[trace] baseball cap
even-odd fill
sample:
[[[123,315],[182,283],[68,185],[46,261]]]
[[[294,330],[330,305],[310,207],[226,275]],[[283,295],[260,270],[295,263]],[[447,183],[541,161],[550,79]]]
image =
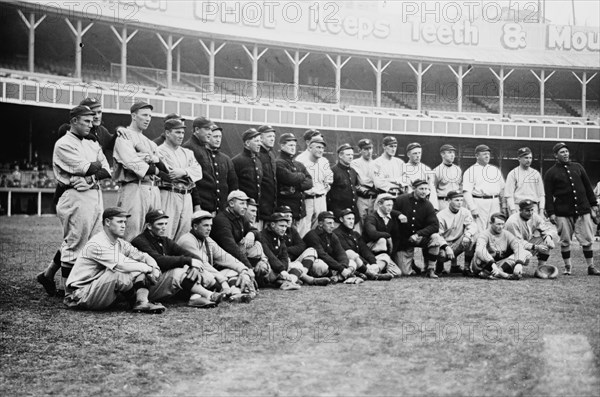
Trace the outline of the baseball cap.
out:
[[[258,136],[261,134],[260,132],[253,128],[251,128],[247,130],[242,134],[242,140],[245,142]]]
[[[320,222],[325,220],[326,219],[334,219],[335,221],[335,217],[332,211],[324,211],[318,214],[318,221]]]
[[[269,217],[269,221],[272,222],[276,222],[284,220],[284,221],[288,221],[290,216],[282,213],[276,212]]]
[[[568,148],[567,144],[563,142],[561,142],[554,145],[553,149],[553,153],[555,154],[563,148]]]
[[[412,182],[412,186],[414,190],[415,189],[419,186],[428,184],[428,182],[424,180],[420,179],[416,179],[416,180]]]
[[[75,118],[73,117],[85,116],[94,115],[94,113],[88,106],[84,106],[80,105],[71,109],[69,113],[70,119]]]
[[[102,220],[108,219],[114,217],[130,217],[131,215],[125,211],[125,210],[120,207],[110,207],[108,208],[107,208],[103,211]]]
[[[203,116],[199,117],[198,117],[193,120],[193,128],[210,128],[213,123],[212,121],[207,118]]]
[[[210,126],[211,131],[215,131],[220,130],[218,131],[223,131],[223,128],[218,125],[214,123]]]
[[[464,195],[462,191],[458,190],[453,190],[448,193],[446,197],[451,200],[454,198],[459,197],[464,197]]]
[[[99,100],[95,98],[93,98],[87,97],[81,101],[79,105],[88,107],[91,109],[93,109],[97,107],[101,107],[102,106]]]
[[[145,217],[145,222],[151,224],[155,222],[160,219],[166,218],[170,218],[169,217],[163,210],[159,209],[155,209],[148,212]]]
[[[276,132],[276,130],[270,125],[263,125],[259,127],[258,130],[261,134],[271,132]]]
[[[528,209],[533,208],[536,204],[536,203],[529,199],[526,199],[519,202],[519,208],[522,209]]]
[[[339,218],[341,218],[349,214],[354,214],[354,211],[351,209],[347,208],[340,211],[339,212]]]
[[[280,136],[279,141],[280,144],[284,144],[290,141],[297,141],[297,139],[294,134],[290,133],[285,133]]]
[[[523,148],[518,149],[518,156],[519,158],[527,155],[532,153],[531,149],[527,147],[523,147]]]
[[[230,192],[227,198],[227,200],[228,202],[234,199],[243,200],[247,201],[250,199],[246,194],[246,193],[240,190],[234,190]]]
[[[165,121],[164,126],[165,130],[169,130],[182,128],[185,129],[185,124],[179,119],[169,119]]]
[[[318,130],[314,129],[310,129],[306,131],[303,136],[304,141],[308,142],[309,141],[315,136],[317,135],[321,135],[321,132]]]
[[[353,150],[352,146],[346,142],[338,147],[337,152],[338,154],[343,151],[348,150]]]
[[[257,203],[256,202],[253,198],[249,198],[248,201],[248,206],[253,206],[258,207]]]
[[[388,193],[381,193],[383,194],[379,194],[376,199],[376,203],[380,203],[387,200],[395,200],[395,197],[392,195]]]
[[[194,223],[198,222],[205,219],[211,219],[215,217],[210,213],[210,212],[202,210],[201,210],[194,212],[192,215],[191,222]]]
[[[130,113],[134,113],[140,110],[141,109],[148,108],[151,110],[153,110],[153,106],[150,104],[146,102],[142,101],[138,101],[133,104],[130,109]]]
[[[373,147],[373,144],[371,140],[369,139],[361,139],[360,141],[359,139],[358,146],[360,150],[370,147]]]
[[[383,142],[383,146],[387,146],[395,144],[397,145],[397,143],[398,143],[396,138],[392,136],[386,136],[388,137],[384,137]]]
[[[172,119],[178,119],[182,121],[182,123],[186,119],[176,113],[171,113],[167,115],[166,115],[164,119],[166,123],[166,121]]]
[[[413,143],[409,143],[406,148],[406,151],[407,153],[417,148],[421,148],[421,145],[419,143],[415,142]]]
[[[440,147],[440,153],[446,151],[457,151],[455,147],[449,144],[445,144]]]
[[[309,146],[314,143],[323,144],[321,145],[327,146],[326,142],[325,141],[322,136],[315,136],[308,142],[308,146]]]
[[[283,205],[275,208],[274,212],[285,213],[293,213],[292,208],[288,206]]]
[[[481,144],[483,145],[478,145],[475,149],[475,154],[482,152],[491,152],[490,148],[486,145]]]

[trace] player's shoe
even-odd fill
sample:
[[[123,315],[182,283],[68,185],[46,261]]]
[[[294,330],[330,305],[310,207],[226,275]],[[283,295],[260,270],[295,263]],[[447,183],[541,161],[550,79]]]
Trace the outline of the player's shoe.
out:
[[[590,266],[589,268],[588,266],[588,275],[600,276],[600,270],[596,269],[594,266]]]
[[[573,274],[571,272],[571,266],[569,265],[565,265],[563,273],[563,275],[569,275]]]
[[[136,302],[132,310],[135,313],[141,313],[158,314],[163,313],[166,309],[163,305],[159,303],[145,302]]]
[[[55,296],[56,294],[56,286],[54,280],[49,278],[45,276],[44,272],[42,272],[37,275],[36,279],[44,288],[46,292],[49,296]]]
[[[436,274],[434,269],[429,269],[426,276],[429,278],[436,279],[438,279],[439,278],[437,274]]]

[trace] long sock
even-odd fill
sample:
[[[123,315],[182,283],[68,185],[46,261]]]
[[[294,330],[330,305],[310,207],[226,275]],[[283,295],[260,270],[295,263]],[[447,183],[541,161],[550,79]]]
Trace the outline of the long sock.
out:
[[[148,300],[149,290],[146,288],[139,288],[136,292],[136,301],[139,302],[143,303],[144,302],[148,302]]]
[[[584,249],[583,252],[586,263],[589,266],[587,267],[592,267],[594,266],[593,255],[593,250],[589,249]]]
[[[48,279],[53,279],[55,275],[61,267],[61,255],[60,250],[57,250],[53,259],[51,263],[46,268],[44,273],[45,277],[50,278]]]

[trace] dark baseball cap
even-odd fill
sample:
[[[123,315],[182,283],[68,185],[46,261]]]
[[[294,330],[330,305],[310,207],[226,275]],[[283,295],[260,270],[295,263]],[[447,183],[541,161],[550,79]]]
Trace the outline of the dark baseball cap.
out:
[[[84,106],[80,105],[76,107],[71,109],[69,113],[70,119],[75,118],[73,117],[85,116],[94,115],[94,113],[88,106]]]
[[[103,212],[102,219],[103,220],[115,217],[130,217],[131,215],[125,211],[125,210],[120,207],[108,207],[110,208],[106,208]]]
[[[567,144],[563,142],[561,142],[554,145],[553,149],[553,153],[555,154],[559,152],[562,148],[568,148]]]
[[[335,221],[335,217],[332,211],[324,211],[318,214],[318,221],[320,222],[325,220],[326,219],[334,219]]]
[[[481,144],[483,145],[478,145],[475,149],[475,154],[482,152],[491,152],[490,148],[486,145]]]
[[[338,147],[337,152],[338,154],[343,151],[348,150],[353,150],[352,146],[346,142]]]
[[[518,156],[519,158],[527,155],[532,154],[532,153],[531,149],[527,147],[523,147],[523,148],[518,149]]]
[[[354,216],[354,211],[351,209],[347,208],[340,211],[339,212],[339,218],[342,218],[346,216],[346,215],[353,214]]]
[[[529,199],[526,199],[519,202],[519,208],[522,209],[528,209],[533,208],[536,204],[535,202]]]
[[[454,191],[450,191],[447,195],[447,199],[452,200],[453,198],[460,197],[464,197],[464,195],[462,191],[460,190],[452,190]]]
[[[279,141],[280,144],[284,144],[290,141],[297,141],[297,139],[294,134],[290,133],[285,133],[280,136]]]
[[[242,134],[242,140],[245,142],[258,136],[261,134],[260,132],[253,128],[251,128],[247,130]]]
[[[373,142],[369,139],[362,139],[358,142],[358,146],[361,150],[369,147],[373,147]]]
[[[413,143],[409,143],[406,148],[406,151],[407,153],[417,148],[421,148],[421,145],[419,143],[415,142]]]
[[[87,97],[81,101],[79,105],[84,106],[86,106],[92,109],[99,107],[103,106],[102,105],[98,99],[94,98]]]
[[[321,144],[325,146],[327,146],[326,142],[325,141],[322,136],[315,136],[308,142],[308,146],[309,146],[314,143]]]
[[[165,130],[179,129],[181,128],[185,129],[185,123],[179,119],[169,119],[165,121],[164,126]]]
[[[269,218],[269,220],[270,222],[287,221],[289,220],[289,215],[283,214],[284,213],[274,212]]]
[[[166,115],[164,119],[166,121],[172,119],[178,119],[182,121],[186,121],[184,120],[186,119],[176,113],[171,113],[167,115]]]
[[[383,140],[383,146],[388,146],[394,144],[398,145],[396,144],[398,143],[396,138],[392,136],[385,136]]]
[[[276,130],[270,125],[263,125],[259,127],[258,130],[261,134],[266,133],[272,132],[276,132]]]
[[[148,108],[151,110],[153,110],[153,106],[150,104],[146,102],[142,101],[138,101],[132,105],[130,109],[130,113],[134,113],[142,109]]]
[[[160,219],[166,218],[170,218],[169,217],[163,210],[159,209],[155,209],[148,212],[145,217],[145,222],[151,224],[155,222]]]
[[[412,181],[412,188],[415,189],[420,186],[425,184],[426,186],[428,183],[428,182],[424,180],[420,179],[416,179],[413,183]]]
[[[293,213],[292,208],[288,206],[283,205],[275,208],[274,212],[285,213]]]
[[[303,136],[304,141],[308,142],[309,141],[314,137],[317,135],[322,135],[320,131],[316,129],[310,129],[306,131]]]
[[[198,117],[193,120],[193,128],[209,128],[212,126],[213,122],[209,119],[203,116],[199,117]]]
[[[256,201],[252,198],[249,198],[247,202],[247,205],[250,206],[258,207],[258,205]]]
[[[223,128],[218,125],[214,123],[210,126],[211,131],[215,131],[220,130],[218,131],[223,131]]]
[[[455,147],[449,144],[445,144],[440,147],[440,153],[446,151],[452,151],[456,152],[457,151]]]

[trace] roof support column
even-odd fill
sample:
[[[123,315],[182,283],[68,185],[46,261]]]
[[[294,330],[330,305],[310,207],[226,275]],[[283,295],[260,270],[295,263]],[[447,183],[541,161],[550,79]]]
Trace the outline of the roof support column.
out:
[[[420,111],[422,110],[422,78],[425,73],[431,68],[432,64],[429,64],[423,71],[423,66],[422,62],[419,62],[416,69],[409,61],[407,63],[413,71],[417,78],[417,110]]]
[[[540,115],[544,115],[545,113],[545,84],[547,80],[551,78],[555,72],[554,70],[551,74],[546,77],[544,68],[543,70],[542,68],[540,75],[538,76],[533,69],[529,71],[536,77],[540,84]]]
[[[463,80],[465,76],[469,74],[472,68],[469,69],[465,72],[463,72],[463,65],[458,65],[458,71],[455,71],[451,65],[448,65],[449,68],[456,77],[457,85],[458,112],[463,112]]]
[[[587,100],[587,85],[597,74],[598,73],[594,73],[588,80],[587,77],[587,73],[588,72],[584,71],[581,79],[575,72],[572,72],[572,73],[582,85],[582,103],[581,107],[582,107],[581,117],[582,117],[586,118],[587,116],[586,104]]]
[[[75,77],[81,80],[82,74],[82,50],[83,46],[82,39],[84,34],[94,25],[91,22],[86,28],[82,28],[82,24],[81,20],[76,20],[76,27],[74,27],[68,18],[64,18],[67,24],[73,34],[75,38]]]
[[[337,55],[335,61],[331,57],[328,53],[326,56],[334,67],[336,76],[335,84],[336,102],[339,105],[341,101],[341,70],[352,57],[348,57],[345,61],[342,61],[341,55]]]
[[[376,107],[381,107],[382,89],[382,74],[392,62],[388,61],[383,67],[381,59],[378,58],[376,66],[368,57],[367,60],[372,67],[375,73],[376,77]]]
[[[35,16],[33,12],[29,14],[29,19],[27,19],[21,10],[17,10],[19,15],[25,24],[28,29],[29,36],[28,45],[28,68],[29,72],[34,73],[35,45],[35,31],[36,29],[46,17],[44,14],[36,23]]]
[[[492,73],[498,81],[499,85],[499,113],[502,117],[504,113],[504,83],[507,78],[513,73],[514,69],[511,69],[506,75],[504,71],[504,66],[501,66],[499,74],[496,73],[493,68],[489,68]]]
[[[288,51],[284,50],[285,53],[292,64],[294,68],[294,75],[293,96],[293,100],[296,101],[300,100],[299,89],[299,68],[303,61],[307,58],[310,53],[308,51],[301,59],[299,50],[294,51],[294,56],[292,57]]]
[[[215,74],[215,58],[219,51],[224,47],[226,43],[222,43],[219,47],[215,49],[215,44],[214,39],[210,41],[208,47],[201,38],[199,41],[208,56],[209,60],[209,91],[214,93],[214,88],[215,80],[214,82]]]
[[[120,80],[122,84],[126,84],[127,78],[127,45],[130,40],[139,32],[136,30],[130,35],[127,34],[127,27],[123,25],[120,34],[112,24],[110,27],[117,39],[121,45],[121,66],[120,64],[121,71],[121,75]]]
[[[163,38],[160,33],[155,33],[163,45],[166,51],[167,55],[167,88],[170,89],[172,88],[172,81],[173,63],[173,59],[172,52],[183,39],[183,37],[179,38],[174,44],[173,42],[173,38],[171,34],[169,34],[166,42]]]
[[[260,59],[266,52],[269,48],[265,48],[262,52],[258,53],[258,47],[255,43],[251,51],[244,45],[242,45],[249,58],[252,63],[252,97],[254,101],[258,101],[257,95],[258,97],[258,62]]]

